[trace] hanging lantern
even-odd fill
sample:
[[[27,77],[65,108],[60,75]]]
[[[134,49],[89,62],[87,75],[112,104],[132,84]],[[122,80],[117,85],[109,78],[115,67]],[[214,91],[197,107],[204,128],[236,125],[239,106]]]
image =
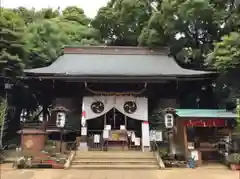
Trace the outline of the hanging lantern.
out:
[[[59,112],[57,113],[56,126],[60,128],[64,128],[66,120],[66,114],[63,112]]]
[[[174,127],[174,115],[171,113],[166,113],[164,117],[165,121],[165,127],[169,129]]]
[[[21,122],[25,122],[26,120],[27,115],[27,111],[26,110],[22,110],[20,116],[20,120]]]

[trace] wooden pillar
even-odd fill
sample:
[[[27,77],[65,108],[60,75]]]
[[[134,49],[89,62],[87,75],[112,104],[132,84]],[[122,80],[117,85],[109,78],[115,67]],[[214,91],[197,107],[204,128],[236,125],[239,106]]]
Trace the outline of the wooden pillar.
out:
[[[128,116],[124,115],[124,123],[126,130],[127,128],[127,117]]]
[[[175,140],[176,144],[180,147],[181,152],[184,156],[186,159],[188,156],[188,150],[187,146],[188,148],[187,135],[187,129],[185,125],[184,127],[184,120],[182,119],[177,118],[176,123],[177,132],[176,132],[175,136]]]
[[[183,133],[183,137],[184,147],[184,151],[185,159],[187,159],[189,154],[188,153],[188,148],[187,133],[187,127],[185,126],[184,125],[182,121]]]
[[[113,111],[113,120],[114,124],[113,125],[113,129],[117,128],[116,127],[116,115],[115,117],[116,110],[114,106]]]
[[[107,124],[107,114],[105,112],[104,117],[104,129]]]
[[[44,131],[46,131],[48,123],[48,114],[47,105],[45,104],[43,104],[43,126],[42,126]]]
[[[43,131],[47,131],[48,125],[48,114],[47,105],[45,104],[43,104],[43,110],[42,111],[43,115],[43,119],[42,126],[41,127]],[[45,135],[45,139],[44,144],[48,139],[48,135]]]

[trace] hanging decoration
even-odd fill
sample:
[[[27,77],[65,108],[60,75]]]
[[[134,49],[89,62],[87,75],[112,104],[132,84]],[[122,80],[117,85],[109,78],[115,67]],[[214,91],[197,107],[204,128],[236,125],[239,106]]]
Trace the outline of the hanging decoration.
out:
[[[139,120],[146,121],[148,120],[148,105],[147,98],[143,97],[125,96],[87,96],[83,97],[83,102],[85,117],[86,120],[96,118],[106,113],[112,109],[114,108],[123,114],[131,118]]]
[[[104,106],[103,102],[99,101],[96,101],[91,104],[91,108],[93,112],[99,114],[97,113],[102,113],[104,109]]]
[[[144,84],[144,88],[139,91],[135,91],[121,92],[113,92],[99,91],[93,90],[88,87],[86,81],[85,84],[85,89],[91,93],[95,95],[110,96],[114,95],[115,96],[133,95],[140,95],[144,93],[147,89],[147,83]]]
[[[86,125],[86,111],[84,105],[84,104],[83,102],[82,108],[82,112],[81,123],[82,127],[85,127]]]
[[[123,107],[125,112],[131,114],[132,114],[137,110],[137,106],[135,102],[131,101],[127,101],[127,103],[126,101]]]

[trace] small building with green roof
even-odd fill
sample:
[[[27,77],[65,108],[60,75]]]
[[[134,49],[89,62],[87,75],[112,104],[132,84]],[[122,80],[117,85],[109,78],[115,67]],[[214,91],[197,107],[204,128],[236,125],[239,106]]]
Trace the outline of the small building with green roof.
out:
[[[235,112],[224,109],[176,109],[176,129],[175,142],[180,148],[184,154],[186,158],[194,151],[198,154],[198,164],[200,165],[205,162],[210,161],[219,161],[229,152],[230,148],[229,148],[231,141],[231,135],[232,131],[236,125],[236,118],[237,116]]]

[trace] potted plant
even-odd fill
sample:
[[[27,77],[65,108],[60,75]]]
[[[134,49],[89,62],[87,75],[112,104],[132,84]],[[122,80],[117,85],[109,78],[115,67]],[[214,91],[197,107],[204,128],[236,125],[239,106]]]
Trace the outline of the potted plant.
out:
[[[234,153],[230,154],[227,158],[227,163],[229,167],[233,170],[240,170],[240,154],[238,153]]]

